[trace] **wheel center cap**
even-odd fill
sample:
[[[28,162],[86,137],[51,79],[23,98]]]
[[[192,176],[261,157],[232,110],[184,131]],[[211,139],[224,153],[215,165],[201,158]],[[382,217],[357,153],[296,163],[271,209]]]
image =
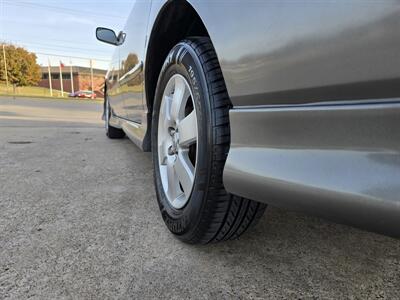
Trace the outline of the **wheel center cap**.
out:
[[[178,153],[179,138],[179,134],[177,130],[171,128],[170,130],[169,130],[172,141],[172,145],[168,151],[169,156],[170,155],[174,155]]]

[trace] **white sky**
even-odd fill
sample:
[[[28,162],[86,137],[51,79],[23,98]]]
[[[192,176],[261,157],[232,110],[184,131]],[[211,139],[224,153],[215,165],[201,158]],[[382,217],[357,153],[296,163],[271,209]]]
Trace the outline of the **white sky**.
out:
[[[66,65],[70,65],[70,61],[74,65],[89,66],[89,58],[93,59],[95,68],[107,69],[110,60],[115,47],[97,41],[95,37],[95,28],[99,26],[112,28],[117,32],[123,28],[133,5],[134,0],[85,0],[81,1],[73,0],[0,0],[0,41],[10,42],[19,46],[23,46],[30,51],[37,53],[39,64],[47,66],[49,58],[52,65],[58,65],[60,60]],[[86,59],[79,59],[74,57],[82,57]]]

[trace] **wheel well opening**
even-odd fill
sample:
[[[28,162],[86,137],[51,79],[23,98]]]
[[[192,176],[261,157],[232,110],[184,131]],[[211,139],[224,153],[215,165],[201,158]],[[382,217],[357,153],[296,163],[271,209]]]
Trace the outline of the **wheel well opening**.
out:
[[[151,115],[156,88],[158,77],[163,64],[170,50],[181,40],[190,36],[197,36],[210,37],[200,17],[191,5],[185,1],[175,0],[165,4],[156,20],[150,36],[149,44],[146,57],[145,76],[145,84],[146,100],[149,113],[148,125],[151,125]]]

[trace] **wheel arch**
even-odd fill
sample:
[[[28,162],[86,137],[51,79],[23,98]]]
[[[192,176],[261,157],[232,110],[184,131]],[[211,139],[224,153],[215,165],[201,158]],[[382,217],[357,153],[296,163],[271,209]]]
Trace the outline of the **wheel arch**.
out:
[[[163,64],[170,50],[181,40],[190,36],[195,36],[210,37],[205,25],[197,12],[191,4],[186,1],[176,0],[171,0],[166,2],[160,10],[153,24],[150,35],[146,53],[144,72],[145,96],[148,113],[148,120],[147,124],[151,125],[151,118],[154,99],[158,78]]]

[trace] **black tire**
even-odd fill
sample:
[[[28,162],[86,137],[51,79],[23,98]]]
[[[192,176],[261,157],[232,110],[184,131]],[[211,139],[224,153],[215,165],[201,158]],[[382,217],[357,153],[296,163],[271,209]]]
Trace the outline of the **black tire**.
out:
[[[256,224],[266,209],[266,205],[227,193],[223,186],[222,175],[230,144],[229,110],[231,106],[218,60],[212,44],[209,38],[200,37],[183,40],[171,50],[161,70],[157,85],[152,122],[152,149],[156,192],[160,210],[165,223],[171,232],[184,242],[205,244],[212,242],[234,239],[238,237],[251,227]],[[186,78],[193,92],[194,103],[199,114],[197,123],[198,131],[197,157],[194,185],[187,204],[181,209],[176,209],[172,207],[166,196],[162,185],[158,163],[158,156],[157,137],[159,113],[163,92],[168,81],[173,75],[178,73]]]
[[[116,128],[112,126],[109,124],[109,120],[111,116],[111,109],[108,101],[106,98],[105,107],[105,113],[104,111],[105,116],[104,121],[105,119],[105,128],[107,137],[111,139],[120,139],[125,137],[125,133],[122,129]]]

